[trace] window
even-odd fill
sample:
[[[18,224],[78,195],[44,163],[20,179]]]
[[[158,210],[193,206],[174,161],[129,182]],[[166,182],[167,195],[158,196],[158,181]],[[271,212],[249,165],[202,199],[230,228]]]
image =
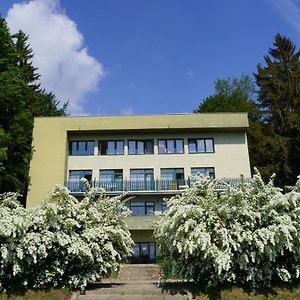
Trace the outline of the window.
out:
[[[210,153],[214,152],[214,143],[213,138],[202,138],[198,139],[189,139],[188,142],[189,153]]]
[[[184,169],[182,168],[162,168],[161,171],[161,180],[171,180],[169,181],[176,180],[184,180]]]
[[[123,155],[124,153],[124,141],[120,140],[121,141],[112,140],[108,140],[110,141],[100,141],[99,146],[99,153],[102,155]]]
[[[69,146],[69,151],[70,155],[75,155],[73,156],[79,155],[77,156],[84,155],[93,155],[94,153],[94,141],[70,141]]]
[[[109,169],[103,170],[105,169],[101,170],[100,169],[99,178],[99,187],[102,187],[104,190],[109,191],[122,191],[123,189],[123,170],[121,169]]]
[[[155,208],[154,202],[152,201],[140,202],[132,201],[130,204],[130,210],[132,211],[132,215],[147,215],[154,214]]]
[[[74,181],[78,182],[82,179],[80,178],[86,178],[90,183],[92,179],[92,170],[70,170],[69,173],[69,181]]]
[[[67,184],[67,188],[72,192],[83,192],[84,190],[84,185],[82,181],[81,183],[81,179],[84,178],[88,180],[91,185],[92,183],[92,170],[70,170],[69,173],[69,181]]]
[[[154,153],[153,140],[129,140],[128,143],[128,154],[152,154]]]
[[[158,153],[162,154],[165,153],[173,154],[176,153],[184,153],[184,146],[183,139],[159,139],[158,142]]]
[[[150,181],[154,180],[153,173],[153,169],[131,169],[130,172],[130,180],[133,181]]]
[[[164,190],[176,190],[180,188],[178,187],[185,184],[184,175],[184,169],[182,168],[162,168],[161,171],[161,189]]]
[[[154,178],[153,169],[131,169],[130,172],[130,180],[128,188],[132,191],[149,190],[154,190],[155,186]]]
[[[100,181],[106,182],[110,182],[119,181],[123,180],[123,170],[121,169],[111,169],[107,170],[100,170],[100,177],[99,175]]]
[[[196,168],[191,168],[191,174],[192,176],[196,176],[200,174],[205,175],[209,175],[211,179],[214,179],[215,177],[215,171],[214,167],[198,167]]]
[[[142,264],[154,262],[156,261],[156,244],[153,242],[138,242],[133,245],[133,253],[131,259],[130,257],[130,262],[133,263],[137,263]]]
[[[168,206],[166,202],[166,201],[163,200],[162,202],[161,209],[163,213],[167,211],[168,210]]]

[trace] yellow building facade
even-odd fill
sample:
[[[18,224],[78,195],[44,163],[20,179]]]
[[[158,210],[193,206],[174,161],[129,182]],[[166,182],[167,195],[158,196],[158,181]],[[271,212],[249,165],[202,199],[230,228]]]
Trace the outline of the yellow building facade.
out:
[[[28,194],[27,207],[33,207],[42,202],[52,190],[55,184],[66,185],[74,195],[80,197],[83,191],[80,181],[81,176],[87,178],[93,186],[104,188],[108,194],[115,195],[125,192],[135,197],[128,203],[133,215],[126,221],[136,243],[134,247],[136,262],[144,260],[152,261],[157,256],[155,242],[152,235],[154,222],[158,219],[157,212],[161,212],[167,209],[166,204],[163,199],[179,193],[191,183],[192,176],[201,173],[209,174],[213,178],[236,180],[242,174],[247,178],[251,177],[246,130],[248,126],[247,113],[199,113],[191,114],[137,115],[73,117],[44,117],[35,119],[33,133],[33,155],[30,167],[30,184]]]

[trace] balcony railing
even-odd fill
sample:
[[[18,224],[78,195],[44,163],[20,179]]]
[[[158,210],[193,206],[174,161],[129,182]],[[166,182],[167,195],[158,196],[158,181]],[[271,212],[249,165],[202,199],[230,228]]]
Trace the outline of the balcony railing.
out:
[[[107,181],[94,181],[90,182],[91,186],[94,187],[103,188],[107,192],[126,192],[159,191],[175,191],[184,190],[185,188],[193,186],[195,179],[180,179],[178,180],[156,180],[134,181],[129,180]],[[84,192],[84,184],[80,181],[66,181],[65,186],[73,193],[80,193]],[[215,186],[217,191],[223,191],[226,187],[225,182],[231,186],[235,186],[240,183],[240,179],[223,179],[220,181],[216,181]],[[251,179],[246,179],[246,182],[250,182]]]

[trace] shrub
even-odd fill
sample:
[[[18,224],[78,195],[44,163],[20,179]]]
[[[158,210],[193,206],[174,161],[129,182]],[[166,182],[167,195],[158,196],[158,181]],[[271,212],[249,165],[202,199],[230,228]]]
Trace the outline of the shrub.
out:
[[[49,195],[49,199],[40,206],[32,209],[25,209],[18,204],[17,195],[12,193],[0,195],[0,290],[5,291],[25,288],[42,289],[53,287],[62,287],[72,289],[79,287],[83,288],[90,282],[100,281],[102,277],[108,276],[114,271],[118,271],[121,262],[131,254],[131,247],[133,242],[127,229],[123,217],[129,213],[127,208],[123,204],[121,196],[109,198],[100,189],[92,189],[88,187],[82,200],[78,200],[69,194],[68,190],[64,187],[56,186],[53,192]]]
[[[198,178],[193,187],[187,190],[181,195],[174,196],[167,201],[169,208],[157,226],[155,234],[159,244],[162,261],[165,271],[171,275],[204,283],[210,286],[226,283],[242,284],[252,288],[256,288],[269,286],[275,280],[286,282],[300,277],[300,177],[289,193],[283,194],[281,190],[273,185],[273,176],[268,184],[264,184],[259,173],[256,173],[250,183],[246,183],[242,177],[239,185],[234,187],[227,186],[226,190],[218,194],[215,189],[215,182],[211,182],[208,177]]]

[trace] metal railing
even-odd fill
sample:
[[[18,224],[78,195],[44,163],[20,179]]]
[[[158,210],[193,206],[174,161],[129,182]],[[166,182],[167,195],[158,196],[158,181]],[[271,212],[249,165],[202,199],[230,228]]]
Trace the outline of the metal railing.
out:
[[[107,192],[124,192],[147,191],[170,191],[183,190],[188,187],[192,187],[195,183],[195,179],[189,178],[190,179],[168,180],[155,180],[135,181],[129,180],[107,181],[91,181],[90,184],[93,187],[103,188]],[[240,179],[223,179],[215,182],[216,190],[220,191],[226,189],[226,184],[229,184],[231,186],[236,186],[241,182]],[[84,192],[84,184],[80,181],[68,181],[64,184],[71,192],[76,193]],[[246,182],[250,182],[251,179],[245,179]]]

